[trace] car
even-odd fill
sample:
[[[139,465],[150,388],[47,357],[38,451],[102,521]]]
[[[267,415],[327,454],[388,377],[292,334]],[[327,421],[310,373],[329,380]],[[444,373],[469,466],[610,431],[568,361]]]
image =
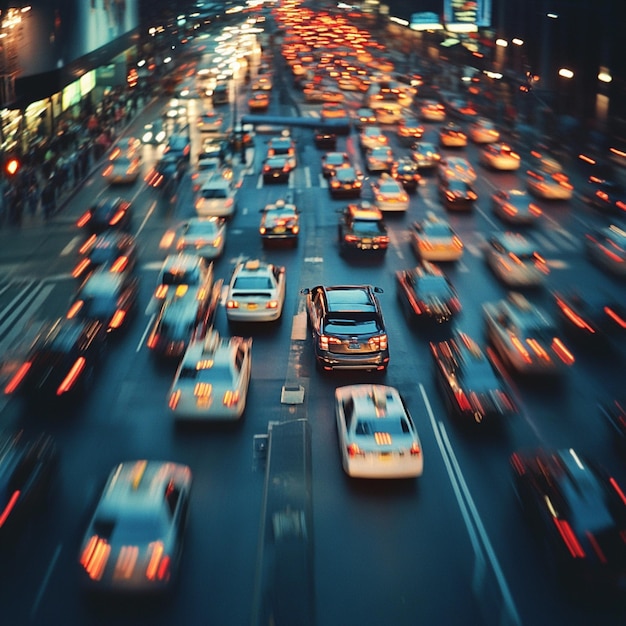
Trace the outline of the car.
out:
[[[208,260],[216,258],[222,255],[225,246],[226,232],[226,223],[224,218],[213,216],[211,217],[201,217],[191,218],[182,224],[178,230],[176,244],[176,248],[178,252],[195,254],[203,258]]]
[[[441,158],[441,155],[436,145],[430,142],[415,142],[411,147],[410,156],[413,161],[417,163],[419,169],[431,169],[437,167]]]
[[[386,147],[389,145],[389,140],[380,127],[376,125],[374,126],[364,126],[359,133],[359,142],[362,150],[383,146]]]
[[[422,121],[431,122],[443,122],[446,118],[446,110],[444,105],[434,100],[424,100],[419,107],[419,116]]]
[[[582,195],[584,201],[591,206],[608,214],[621,215],[626,215],[626,187],[619,182],[612,180],[601,179],[591,175],[588,180],[584,191]]]
[[[338,134],[345,135],[349,134],[351,127],[351,121],[349,113],[344,106],[335,102],[325,102],[320,112],[320,121],[328,128],[330,128]]]
[[[578,344],[603,353],[611,347],[617,348],[623,341],[626,336],[626,305],[621,302],[617,296],[594,285],[593,288],[583,290],[579,287],[554,289],[552,293],[556,307],[556,315],[562,327],[569,337]]]
[[[178,286],[183,285],[198,287],[207,293],[214,288],[214,270],[213,263],[196,254],[187,252],[185,253],[179,252],[168,255],[163,262],[157,278],[155,291],[153,295],[153,301],[157,304],[157,308],[170,297],[173,297],[175,291]]]
[[[626,227],[622,227],[615,224],[610,224],[609,226],[593,228],[585,234],[584,244],[586,253],[589,259],[601,268],[606,270],[612,274],[622,277],[626,275]]]
[[[44,508],[50,497],[58,468],[59,453],[57,445],[53,437],[43,432],[33,437],[26,434],[23,429],[15,432],[3,432],[0,436],[0,548],[13,543],[19,534],[27,530],[29,521]]]
[[[271,91],[273,87],[273,82],[271,77],[267,75],[259,75],[251,84],[251,89],[254,91]]]
[[[395,158],[391,148],[384,146],[378,146],[376,147],[367,149],[365,156],[366,166],[368,172],[391,172],[393,166],[395,162]]]
[[[609,401],[604,401],[598,404],[598,408],[601,416],[605,421],[610,433],[613,444],[622,456],[626,456],[626,404],[622,398]]]
[[[509,190],[499,190],[493,193],[491,197],[492,212],[505,223],[515,225],[530,225],[536,222],[542,215],[542,210],[531,198],[526,191],[519,189],[513,189]]]
[[[410,244],[417,258],[424,261],[445,262],[457,261],[463,256],[464,244],[445,218],[439,217],[432,212],[428,212],[424,220],[413,222],[409,230]]]
[[[194,208],[198,217],[217,217],[230,218],[235,214],[237,207],[236,196],[237,188],[231,179],[220,176],[213,176],[204,182],[198,193]]]
[[[400,123],[404,119],[403,117],[402,108],[397,106],[382,106],[375,108],[375,115],[377,124],[391,125]]]
[[[462,425],[471,426],[475,425],[501,427],[504,421],[518,413],[517,404],[507,383],[502,375],[494,366],[478,343],[465,332],[456,331],[451,339],[444,341],[430,343],[430,349],[433,360],[436,380],[443,396],[448,413]]]
[[[433,322],[440,324],[449,322],[458,316],[462,309],[456,290],[449,279],[439,267],[428,261],[421,261],[418,266],[404,270],[398,270],[395,274],[396,280],[397,296],[403,310],[412,322],[423,324]]]
[[[144,125],[144,131],[141,139],[143,143],[155,145],[159,145],[166,141],[167,134],[163,120],[158,119]]]
[[[176,155],[167,153],[161,156],[156,162],[153,168],[146,177],[146,181],[149,186],[163,190],[170,189],[179,183],[183,176],[186,168],[186,163]]]
[[[229,104],[231,96],[230,91],[230,87],[229,82],[221,82],[217,83],[210,94],[211,99],[214,106]],[[206,96],[209,96],[208,91]]]
[[[353,115],[354,123],[356,127],[359,131],[366,125],[377,125],[377,119],[374,110],[368,107],[360,107],[356,109]]]
[[[296,143],[288,136],[272,137],[268,142],[267,155],[266,153],[267,158],[278,156],[284,157],[288,160],[289,166],[292,169],[297,168]]]
[[[261,211],[262,215],[259,228],[259,231],[264,247],[271,242],[288,241],[294,247],[298,245],[298,241],[300,229],[299,216],[300,212],[292,202],[279,199],[272,203],[267,204]]]
[[[222,164],[226,162],[230,159],[232,160],[232,152],[229,140],[224,138],[221,134],[206,134],[201,137],[200,149],[197,155],[198,161],[208,158],[212,158],[218,160]]]
[[[267,157],[263,162],[262,170],[263,182],[266,183],[284,183],[288,182],[292,168],[287,157],[281,156],[275,156],[273,157]]]
[[[197,120],[197,127],[200,133],[207,133],[220,132],[224,119],[223,115],[215,111],[206,111],[200,115]]]
[[[238,262],[233,271],[226,297],[226,316],[229,323],[248,322],[270,322],[278,320],[282,315],[285,300],[286,288],[286,268],[256,259]]]
[[[69,402],[81,399],[90,391],[96,371],[104,357],[106,331],[101,321],[60,318],[43,324],[28,348],[23,362],[17,368],[5,386],[4,391],[6,395],[20,395],[29,403],[45,405],[58,402]]]
[[[232,180],[233,176],[233,172],[232,168],[223,164],[223,160],[218,157],[213,157],[203,156],[199,158],[194,170],[191,175],[192,185],[194,192],[199,191],[204,184],[213,177],[222,178],[228,180]]]
[[[400,183],[389,174],[384,173],[377,179],[371,182],[371,186],[374,196],[375,202],[379,209],[384,212],[404,212],[408,210],[410,202],[410,198]]]
[[[396,132],[399,142],[410,147],[417,140],[422,138],[425,130],[423,125],[413,118],[404,118],[398,122]]]
[[[358,478],[402,479],[420,477],[423,472],[423,449],[414,422],[402,397],[396,388],[378,384],[357,384],[339,387],[335,391],[335,412],[339,447],[343,469],[348,476]]]
[[[533,305],[520,293],[512,292],[504,299],[483,304],[483,313],[487,337],[501,363],[514,374],[525,376],[538,376],[553,379],[563,374],[564,370],[575,362],[574,355],[560,338],[555,321],[543,308]]]
[[[462,121],[475,121],[479,116],[478,112],[473,103],[466,99],[458,98],[454,98],[446,103],[447,114],[453,118]]]
[[[489,144],[497,142],[500,140],[500,133],[493,122],[487,118],[479,117],[468,124],[468,134],[471,141],[477,144]]]
[[[531,162],[527,172],[526,184],[530,193],[542,199],[551,200],[568,200],[573,197],[574,189],[569,178],[558,161],[548,155],[547,156],[532,150],[531,155]]]
[[[165,593],[172,588],[177,578],[183,547],[193,474],[188,466],[172,462],[140,459],[122,462],[115,466],[110,473],[82,540],[78,557],[81,586],[90,593],[137,595]]]
[[[268,92],[264,91],[258,91],[252,93],[248,99],[248,107],[251,112],[260,111],[265,111],[268,109],[270,102],[270,97]]]
[[[326,179],[332,176],[338,168],[351,166],[352,162],[349,156],[346,152],[336,152],[334,151],[325,153],[321,158],[321,164],[322,174]]]
[[[96,268],[104,266],[117,271],[132,271],[136,265],[138,254],[136,240],[132,235],[119,231],[106,231],[98,235],[92,234],[79,248],[79,259],[72,273],[72,277],[83,279]]]
[[[626,571],[626,543],[624,539],[626,524],[626,494],[615,477],[589,458],[571,448],[564,448],[514,452],[510,458],[516,495],[546,554],[555,567],[557,575],[567,584],[583,593],[623,594]]]
[[[118,197],[104,198],[99,200],[93,205],[81,216],[77,222],[78,228],[84,228],[91,234],[99,234],[109,230],[120,230],[127,231],[131,228],[132,214],[132,207],[131,202]]]
[[[337,285],[327,286],[320,285],[301,290],[301,294],[305,295],[308,324],[311,334],[316,363],[323,370],[355,370],[386,371],[389,361],[388,336],[386,330],[382,310],[377,295],[383,292],[382,288],[369,285]]]
[[[340,211],[340,218],[338,226],[338,239],[340,251],[344,253],[353,251],[385,253],[389,244],[389,238],[381,211],[367,202],[359,204],[350,204]]]
[[[390,173],[393,178],[400,182],[406,191],[415,192],[420,184],[421,177],[417,163],[408,157],[403,157],[394,162]]]
[[[101,267],[95,270],[87,276],[73,297],[66,315],[67,319],[97,320],[102,323],[107,333],[118,334],[127,329],[136,313],[139,287],[138,278],[132,273],[128,271],[118,271],[115,266],[109,267]]]
[[[510,231],[493,233],[485,241],[484,257],[488,265],[498,279],[508,287],[538,287],[544,284],[546,277],[550,271],[545,259],[537,252],[533,244],[524,235]]]
[[[519,154],[513,150],[509,144],[503,143],[492,143],[484,146],[481,150],[479,156],[479,161],[481,165],[494,170],[505,171],[517,171],[521,165],[521,159]]]
[[[475,170],[469,161],[465,157],[447,156],[439,160],[437,172],[440,179],[448,178],[449,179],[456,179],[465,181],[469,183],[474,183],[477,179],[477,175]]]
[[[466,134],[460,126],[453,122],[450,122],[440,128],[438,134],[440,147],[455,148],[466,147],[468,142]]]
[[[319,127],[314,130],[314,141],[316,148],[320,149],[333,151],[336,149],[337,141],[337,133],[325,127]]]
[[[338,103],[345,100],[345,96],[341,92],[322,86],[308,85],[303,90],[304,101],[311,104],[328,103]]]
[[[216,330],[211,330],[203,340],[190,343],[178,367],[168,395],[168,406],[175,420],[179,422],[214,420],[240,420],[245,410],[252,366],[252,338],[235,337],[221,338]]]
[[[439,180],[438,188],[441,200],[445,208],[452,210],[462,210],[467,211],[471,210],[478,197],[472,183],[454,176],[445,176]]]
[[[363,174],[351,166],[349,167],[343,167],[336,169],[334,173],[330,178],[328,184],[329,192],[332,198],[345,197],[360,197],[362,189]]]
[[[185,163],[189,163],[191,154],[191,142],[188,134],[175,133],[170,136],[165,146],[163,154],[175,155],[180,160]]]

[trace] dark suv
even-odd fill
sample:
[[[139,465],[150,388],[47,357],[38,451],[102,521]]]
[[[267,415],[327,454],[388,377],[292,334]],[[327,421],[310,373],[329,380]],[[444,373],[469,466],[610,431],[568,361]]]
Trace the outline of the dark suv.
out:
[[[365,285],[342,285],[340,286],[320,286],[304,289],[300,292],[306,296],[306,303],[309,326],[312,332],[314,349],[317,364],[324,370],[344,369],[373,370],[385,371],[389,361],[388,339],[381,308],[376,294],[384,292],[381,288]]]
[[[338,239],[341,252],[358,251],[385,253],[389,243],[389,239],[381,211],[367,202],[360,204],[350,204],[340,211],[341,216],[338,226]]]

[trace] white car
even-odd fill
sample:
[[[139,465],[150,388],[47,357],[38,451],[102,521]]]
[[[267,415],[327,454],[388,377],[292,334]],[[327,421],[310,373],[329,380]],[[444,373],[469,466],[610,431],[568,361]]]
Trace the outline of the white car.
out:
[[[468,127],[468,134],[471,141],[478,144],[488,144],[497,142],[500,138],[500,133],[497,129],[495,124],[491,120],[484,118],[478,118],[478,119],[470,123]]]
[[[417,164],[419,169],[428,169],[437,167],[441,159],[441,155],[439,150],[436,145],[430,142],[420,142],[415,143],[411,148],[410,156]]]
[[[232,181],[222,176],[213,176],[206,181],[199,190],[195,205],[195,209],[198,216],[203,217],[215,216],[220,217],[230,217],[236,212],[236,187]]]
[[[141,172],[141,159],[137,156],[130,156],[120,155],[108,161],[103,170],[103,176],[107,183],[112,185],[119,184],[130,184],[135,182],[138,178]]]
[[[209,111],[200,115],[197,121],[198,130],[202,133],[207,132],[217,132],[221,129],[223,121],[223,115],[214,111]]]
[[[525,375],[544,375],[549,376],[560,375],[566,367],[574,363],[574,356],[559,337],[556,325],[544,310],[530,303],[525,297],[518,293],[511,293],[506,299],[482,305],[487,336],[497,355],[504,365],[514,373]]]
[[[527,188],[534,195],[540,198],[550,200],[570,200],[573,196],[574,190],[569,178],[562,168],[558,161],[549,157],[538,155],[534,159],[527,171]]]
[[[439,160],[438,171],[438,175],[442,180],[443,178],[461,180],[470,183],[477,181],[477,174],[473,167],[467,159],[463,157],[447,156]]]
[[[537,287],[542,285],[550,271],[545,260],[535,249],[529,240],[521,234],[512,232],[500,232],[492,235],[487,239],[485,251],[485,260],[496,276],[506,285],[510,287]]]
[[[446,115],[446,111],[444,105],[433,100],[424,100],[419,109],[420,117],[422,121],[433,122],[441,122],[445,121]]]
[[[389,139],[383,132],[379,126],[372,125],[363,127],[359,135],[360,144],[362,149],[365,150],[382,146],[388,147]]]
[[[277,320],[281,317],[285,300],[286,286],[286,270],[284,266],[278,266],[255,259],[238,263],[235,268],[229,284],[226,302],[226,315],[229,322],[269,322]]]
[[[231,167],[223,166],[219,157],[204,156],[199,158],[195,169],[191,175],[192,184],[194,192],[198,192],[207,181],[214,177],[221,178],[228,180],[232,180],[233,176],[233,172]]]
[[[413,222],[409,232],[410,242],[416,256],[422,260],[436,262],[452,262],[460,259],[463,254],[464,246],[461,240],[446,220],[437,216],[430,211],[422,222]]]
[[[377,207],[383,212],[390,211],[407,211],[410,203],[410,198],[401,183],[388,174],[383,174],[381,177],[371,183],[371,185]]]
[[[397,389],[389,386],[374,384],[357,384],[337,388],[335,392],[335,411],[339,446],[343,469],[350,477],[367,478],[409,478],[422,476],[423,470],[423,454],[420,440],[414,423]]]
[[[206,218],[191,218],[181,226],[176,246],[178,251],[196,254],[205,259],[213,259],[220,256],[223,252],[225,243],[226,231],[226,224],[224,218],[214,217]]]
[[[626,276],[626,230],[613,224],[607,227],[594,229],[585,235],[585,246],[587,254],[592,261],[616,275],[621,276]]]
[[[500,190],[491,195],[493,213],[503,221],[512,224],[528,225],[534,223],[542,214],[541,208],[534,203],[526,191],[518,189],[513,189],[509,190]]]
[[[229,420],[239,420],[244,413],[251,376],[251,357],[252,338],[235,337],[223,338],[214,330],[209,332],[204,340],[190,343],[177,370],[169,395],[168,406],[176,421]]]
[[[481,165],[495,170],[506,171],[515,171],[519,169],[521,165],[521,159],[519,154],[514,151],[507,143],[492,143],[485,146],[480,152],[479,161]]]
[[[121,463],[112,469],[83,539],[78,557],[83,587],[90,592],[117,593],[125,594],[162,593],[168,591],[176,582],[182,553],[192,480],[192,473],[188,466],[170,462],[136,460]]]

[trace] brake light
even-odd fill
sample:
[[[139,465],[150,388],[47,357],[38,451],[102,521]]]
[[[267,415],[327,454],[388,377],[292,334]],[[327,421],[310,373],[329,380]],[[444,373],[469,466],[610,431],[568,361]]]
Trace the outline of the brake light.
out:
[[[113,170],[113,164],[109,164],[105,169],[103,172],[103,176],[105,177],[110,176]]]
[[[537,340],[530,338],[525,341],[532,349],[538,357],[547,361],[550,361],[550,358],[548,354],[545,350],[540,344]]]
[[[617,482],[615,478],[611,477],[610,476],[609,481],[609,482],[613,488],[617,493],[620,497],[624,505],[626,505],[626,495]]]
[[[124,210],[120,210],[115,213],[115,214],[111,219],[109,223],[110,226],[114,226],[119,223],[124,216],[125,212]]]
[[[149,543],[150,557],[146,570],[146,578],[149,580],[162,580],[169,575],[169,557],[163,553],[165,552],[163,542],[159,541]]]
[[[182,390],[178,389],[170,395],[168,405],[171,410],[175,410],[180,400],[181,395],[181,391]]]
[[[79,357],[73,365],[69,372],[57,389],[56,395],[59,396],[69,391],[79,377],[86,366],[86,359],[83,357]]]
[[[530,363],[532,362],[530,355],[521,342],[517,336],[511,336],[511,342],[518,352],[521,355],[525,362]]]
[[[239,305],[238,301],[230,300],[228,300],[226,304],[226,308],[230,309],[234,309],[239,308]]]
[[[84,255],[87,251],[95,241],[96,239],[96,235],[92,234],[83,244],[79,249],[79,253]]]
[[[109,326],[110,329],[116,329],[120,327],[123,323],[126,315],[126,311],[120,309],[116,311],[111,320]]]
[[[556,518],[553,518],[556,526],[571,555],[575,558],[584,558],[585,554],[583,549],[570,526],[568,522],[564,520]]]
[[[168,286],[166,285],[159,285],[156,290],[155,293],[155,298],[159,299],[163,299],[166,295],[168,290]]]
[[[147,347],[150,349],[154,349],[158,343],[159,339],[159,333],[155,332],[153,332],[149,337],[147,341]]]
[[[353,443],[347,446],[347,452],[349,457],[361,456],[365,456],[365,453],[360,449],[358,445]]]
[[[578,327],[587,331],[593,334],[595,333],[595,329],[588,324],[582,317],[577,314],[568,306],[561,299],[557,299],[557,303],[559,307],[565,316],[573,323]],[[605,309],[606,312],[606,306]]]
[[[120,256],[115,260],[110,269],[110,272],[114,273],[118,273],[122,272],[127,268],[128,264],[128,256]]]
[[[604,312],[614,321],[622,328],[626,328],[626,321],[613,310],[609,307],[604,307]]]
[[[26,375],[32,364],[31,362],[27,361],[22,364],[14,375],[5,387],[4,391],[6,395],[7,394],[13,393],[19,386],[23,380]]]
[[[66,315],[67,319],[71,319],[76,316],[76,315],[82,307],[84,303],[82,300],[77,300],[71,307]]]
[[[224,394],[223,399],[223,405],[230,408],[236,405],[239,401],[240,397],[239,391],[227,390]]]
[[[106,540],[94,535],[89,540],[80,558],[80,563],[84,568],[87,573],[92,580],[100,580],[104,571],[111,549],[111,547]]]
[[[459,406],[462,411],[471,411],[471,405],[465,393],[461,390],[457,390],[455,393],[455,398]]]
[[[567,348],[560,339],[555,337],[552,343],[552,348],[554,351],[564,363],[568,365],[571,365],[576,361],[573,355]]]
[[[82,227],[87,224],[91,217],[91,213],[92,212],[88,211],[82,215],[77,222],[77,227]]]
[[[271,300],[267,302],[266,307],[268,309],[277,309],[279,304],[278,301],[274,300]]]
[[[83,258],[77,265],[72,272],[72,276],[75,278],[79,277],[83,272],[84,270],[90,266],[90,260],[87,258]]]
[[[416,442],[413,442],[413,443],[410,449],[410,453],[412,456],[416,456],[421,454],[421,449],[420,445]]]
[[[17,501],[20,495],[20,490],[15,490],[4,509],[0,514],[0,528],[2,527],[9,516]]]

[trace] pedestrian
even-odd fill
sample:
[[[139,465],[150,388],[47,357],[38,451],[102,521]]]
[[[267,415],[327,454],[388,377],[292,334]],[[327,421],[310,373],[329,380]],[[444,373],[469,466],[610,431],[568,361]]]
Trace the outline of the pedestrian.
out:
[[[50,220],[56,209],[56,192],[53,178],[51,175],[47,180],[41,193],[41,203],[45,221]]]
[[[31,184],[28,189],[27,196],[27,202],[30,214],[33,219],[36,216],[39,204],[40,197],[37,188],[36,184]]]

